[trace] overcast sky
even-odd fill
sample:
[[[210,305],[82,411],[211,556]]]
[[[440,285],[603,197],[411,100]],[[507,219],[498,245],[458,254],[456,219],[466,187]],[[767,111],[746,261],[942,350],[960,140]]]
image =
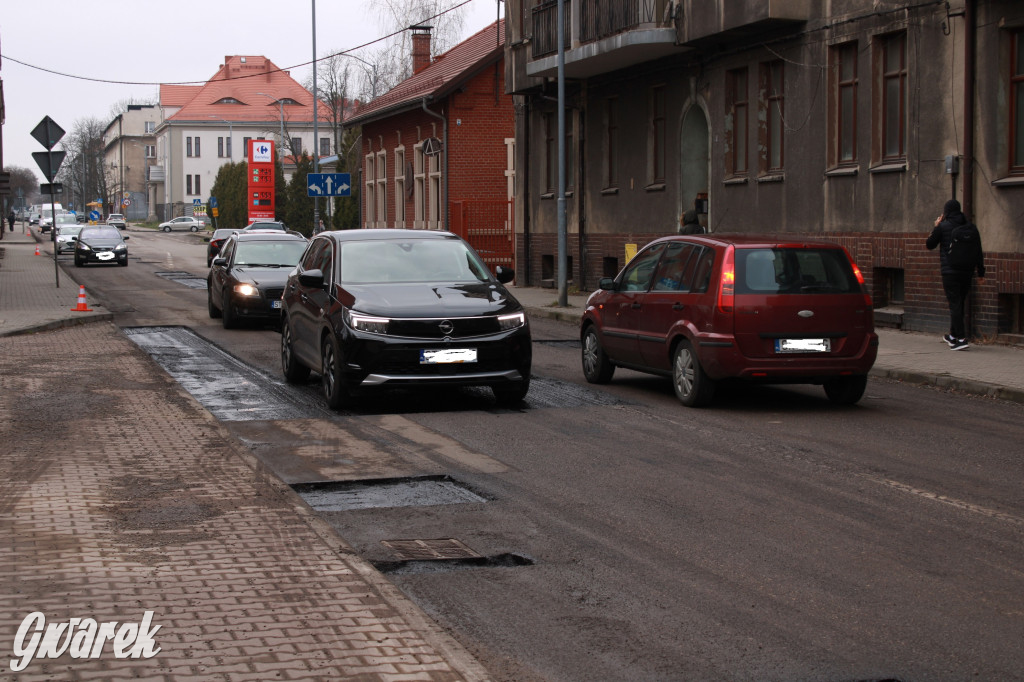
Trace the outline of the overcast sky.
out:
[[[3,129],[3,165],[29,168],[42,180],[42,175],[31,154],[44,149],[30,133],[47,114],[70,134],[79,119],[95,117],[108,123],[112,104],[131,98],[156,100],[159,83],[203,83],[213,75],[228,55],[264,55],[302,84],[312,71],[312,0],[286,2],[267,0],[176,0],[172,3],[105,0],[3,0],[0,15],[0,76],[3,80],[7,119]],[[316,3],[316,42],[318,57],[363,45],[384,34],[363,0],[321,0]],[[466,23],[463,39],[495,21],[499,6],[497,0],[472,0],[464,7]],[[102,83],[83,79],[87,78],[116,82]]]

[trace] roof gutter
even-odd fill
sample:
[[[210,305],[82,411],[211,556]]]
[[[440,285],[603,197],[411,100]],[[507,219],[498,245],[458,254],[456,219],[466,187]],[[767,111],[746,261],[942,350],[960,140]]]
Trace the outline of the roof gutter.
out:
[[[444,219],[444,230],[450,230],[449,219],[448,194],[449,185],[448,164],[448,126],[446,117],[427,108],[428,97],[425,97],[421,100],[422,110],[429,115],[441,120],[443,125],[442,167],[442,183],[443,187],[441,200]]]

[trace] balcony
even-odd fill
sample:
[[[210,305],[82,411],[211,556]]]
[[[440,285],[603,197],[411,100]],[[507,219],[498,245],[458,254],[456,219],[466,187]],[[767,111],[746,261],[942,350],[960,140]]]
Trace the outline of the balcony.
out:
[[[163,166],[155,165],[147,166],[148,176],[148,181],[153,182],[163,182],[165,179],[165,172]]]
[[[676,44],[676,33],[666,8],[669,0],[565,0],[565,72],[568,77],[580,79],[686,51]],[[532,59],[526,67],[529,76],[551,77],[557,74],[557,0],[547,0],[533,9]]]
[[[818,6],[817,12],[821,13],[820,3],[814,3],[810,0],[681,0],[682,19],[679,32],[679,42],[694,47],[720,44],[724,41],[744,42],[750,40],[763,40],[778,32],[790,31],[796,26],[811,19],[812,7]]]

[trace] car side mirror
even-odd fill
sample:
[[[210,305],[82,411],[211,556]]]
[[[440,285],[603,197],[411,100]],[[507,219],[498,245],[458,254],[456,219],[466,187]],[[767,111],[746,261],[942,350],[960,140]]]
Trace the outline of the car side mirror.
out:
[[[614,291],[616,288],[614,279],[605,277],[599,280],[599,284],[598,285],[601,290]]]
[[[324,276],[322,271],[318,269],[311,269],[300,273],[298,277],[300,284],[305,287],[318,288],[322,288],[324,284]]]
[[[514,269],[501,266],[497,266],[495,270],[495,276],[498,281],[503,284],[507,284],[514,280],[515,274]]]
[[[215,266],[223,266],[227,264],[227,259],[223,257],[218,257],[213,258],[212,265]]]
[[[126,235],[123,235],[123,239],[126,240],[130,239],[130,236]]]

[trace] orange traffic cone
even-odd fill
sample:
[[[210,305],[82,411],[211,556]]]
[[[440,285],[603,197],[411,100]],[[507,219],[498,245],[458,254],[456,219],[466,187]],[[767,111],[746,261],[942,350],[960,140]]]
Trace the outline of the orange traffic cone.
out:
[[[72,311],[79,311],[92,312],[93,310],[87,307],[85,289],[84,285],[80,285],[80,291],[78,296],[77,307],[69,309]]]
[[[38,243],[37,242],[35,249],[35,253],[33,254],[37,256],[41,255]]]

